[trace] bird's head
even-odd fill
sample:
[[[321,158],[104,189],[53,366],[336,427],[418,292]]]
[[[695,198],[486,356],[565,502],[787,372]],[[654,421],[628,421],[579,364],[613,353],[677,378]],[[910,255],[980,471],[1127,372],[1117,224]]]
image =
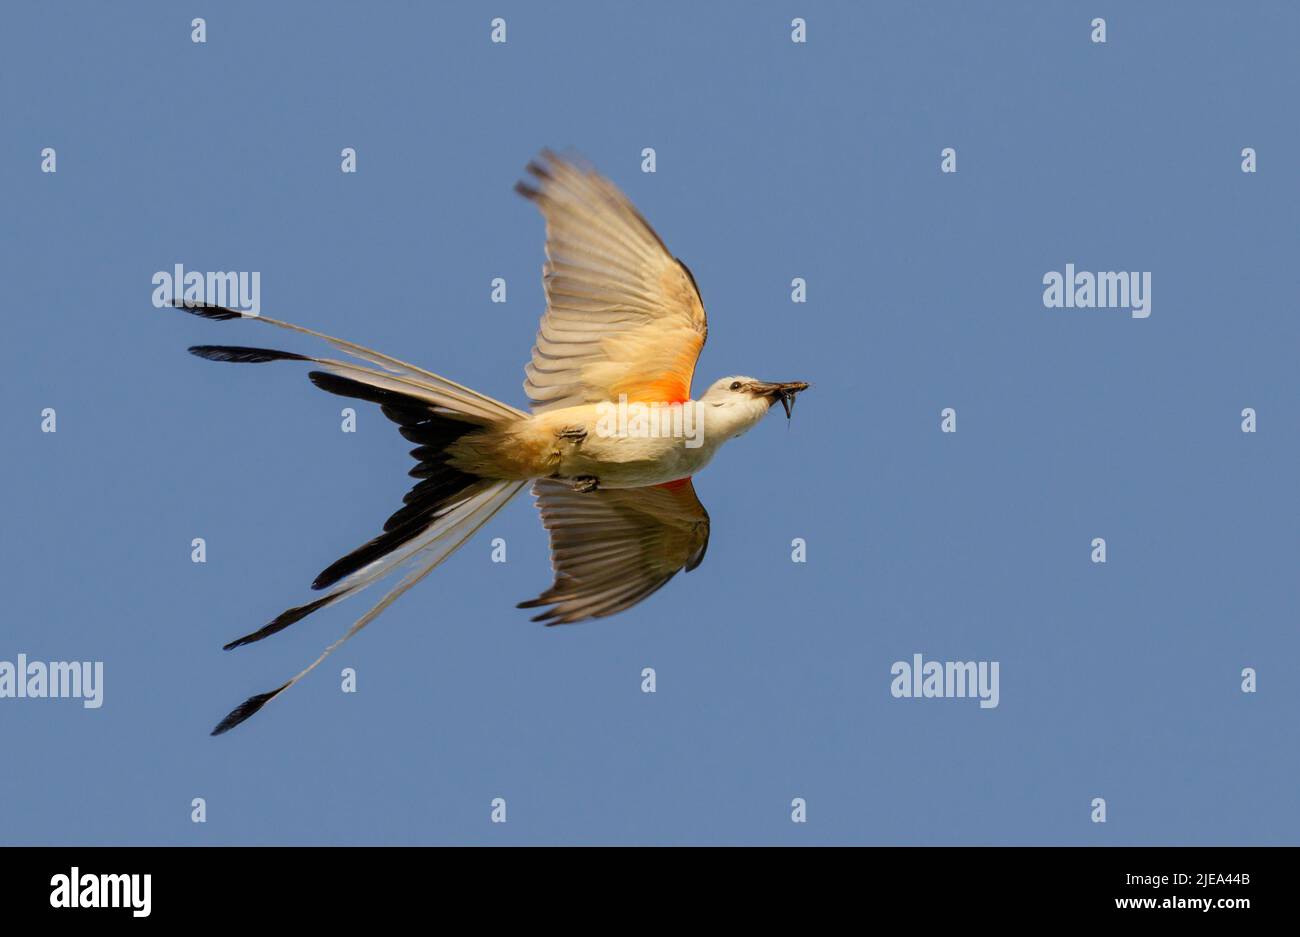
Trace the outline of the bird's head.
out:
[[[767,382],[744,376],[728,376],[715,381],[698,400],[709,416],[725,417],[727,422],[736,424],[735,436],[747,429],[768,412],[778,400],[790,418],[794,401],[797,394],[808,388],[808,384],[804,382]]]

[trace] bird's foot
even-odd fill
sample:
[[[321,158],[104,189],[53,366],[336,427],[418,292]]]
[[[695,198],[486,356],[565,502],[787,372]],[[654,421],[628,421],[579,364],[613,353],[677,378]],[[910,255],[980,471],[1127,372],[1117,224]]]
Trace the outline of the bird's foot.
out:
[[[594,476],[576,476],[572,482],[572,488],[575,492],[584,493],[593,492],[598,490],[598,478]]]

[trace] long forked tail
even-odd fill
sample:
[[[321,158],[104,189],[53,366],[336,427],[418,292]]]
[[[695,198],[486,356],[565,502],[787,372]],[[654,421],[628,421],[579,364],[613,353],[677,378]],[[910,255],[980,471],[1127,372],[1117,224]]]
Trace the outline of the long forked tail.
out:
[[[247,318],[321,339],[351,356],[376,367],[263,348],[208,345],[190,347],[190,352],[209,360],[242,363],[260,363],[283,360],[312,362],[322,369],[308,374],[313,383],[327,392],[377,403],[406,439],[416,444],[412,452],[418,463],[409,473],[418,480],[380,534],[329,566],[317,576],[312,588],[329,591],[313,601],[290,608],[264,626],[225,645],[228,650],[265,638],[403,568],[407,574],[313,662],[278,688],[253,696],[230,712],[211,732],[218,736],[241,723],[302,678],[452,554],[524,487],[525,481],[486,478],[457,469],[447,461],[447,447],[467,434],[526,416],[521,411],[427,371],[353,343],[267,317],[246,315],[226,307],[175,302],[177,308],[213,320]]]

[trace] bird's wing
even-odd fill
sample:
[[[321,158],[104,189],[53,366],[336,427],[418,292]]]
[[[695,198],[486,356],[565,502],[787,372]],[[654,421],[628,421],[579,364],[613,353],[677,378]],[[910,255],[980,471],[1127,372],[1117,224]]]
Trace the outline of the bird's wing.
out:
[[[621,191],[591,169],[546,151],[527,168],[535,180],[515,186],[522,195],[537,203],[546,220],[546,263],[543,268],[547,306],[526,372],[525,389],[535,412],[618,399],[624,393],[629,402],[668,403],[689,401],[694,367],[707,335],[706,315],[694,278],[686,266],[672,256],[661,239]]]
[[[566,483],[544,479],[536,481],[533,488],[541,518],[550,535],[554,585],[535,599],[520,604],[521,609],[551,606],[532,620],[556,625],[607,616],[635,605],[666,584],[679,570],[694,570],[704,559],[710,532],[709,518],[689,478],[657,486],[634,489],[603,489],[579,493]]]

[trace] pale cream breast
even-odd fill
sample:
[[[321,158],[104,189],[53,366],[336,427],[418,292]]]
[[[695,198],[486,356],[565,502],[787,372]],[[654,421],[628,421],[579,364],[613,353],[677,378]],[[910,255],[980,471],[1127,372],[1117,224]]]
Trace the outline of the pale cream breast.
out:
[[[683,414],[665,411],[643,421],[622,413],[612,404],[593,404],[545,411],[504,426],[474,434],[453,445],[453,465],[488,477],[519,478],[594,476],[602,488],[629,488],[660,484],[690,476],[706,466],[724,439],[709,437],[698,411]]]

